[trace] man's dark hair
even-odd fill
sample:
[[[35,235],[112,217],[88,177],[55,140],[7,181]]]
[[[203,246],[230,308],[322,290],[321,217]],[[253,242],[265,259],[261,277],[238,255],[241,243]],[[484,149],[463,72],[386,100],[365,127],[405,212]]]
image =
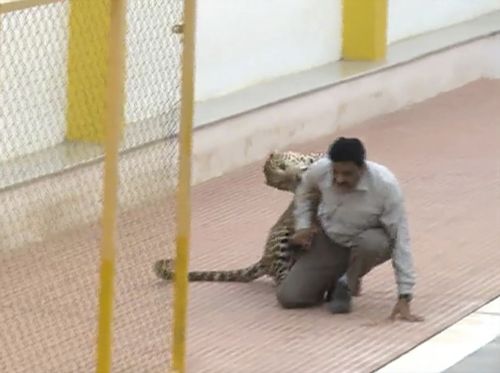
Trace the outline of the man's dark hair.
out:
[[[330,159],[334,162],[351,162],[355,163],[358,167],[362,167],[364,164],[366,156],[366,152],[363,143],[357,138],[351,138],[339,137],[332,143],[328,151],[328,155]]]

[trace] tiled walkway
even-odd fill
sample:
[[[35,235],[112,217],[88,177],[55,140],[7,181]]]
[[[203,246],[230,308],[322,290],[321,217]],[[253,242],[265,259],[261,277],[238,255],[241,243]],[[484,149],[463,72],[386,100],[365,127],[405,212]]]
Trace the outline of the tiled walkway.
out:
[[[375,370],[463,317],[500,293],[500,228],[500,81],[480,81],[403,110],[377,118],[342,134],[360,136],[366,144],[369,158],[388,165],[398,176],[405,191],[418,275],[414,310],[427,318],[423,324],[386,323],[396,295],[392,267],[388,263],[371,272],[364,282],[364,295],[355,300],[354,312],[346,316],[332,316],[322,308],[310,310],[281,310],[277,305],[271,284],[265,279],[249,284],[191,284],[189,293],[188,366],[191,373],[289,373],[361,373]],[[97,230],[90,228],[27,249],[14,255],[0,257],[0,339],[0,372],[89,372],[94,370],[95,322],[99,241]],[[170,287],[154,278],[150,267],[155,260],[166,255],[166,245],[173,237],[167,234],[168,221],[172,214],[167,203],[161,202],[126,215],[120,220],[120,242],[116,291],[114,372],[166,372],[168,359]],[[197,186],[194,191],[191,267],[199,269],[232,268],[248,265],[259,257],[267,231],[290,201],[290,195],[264,186],[261,162]],[[301,150],[324,150],[339,132],[327,138],[293,148]]]

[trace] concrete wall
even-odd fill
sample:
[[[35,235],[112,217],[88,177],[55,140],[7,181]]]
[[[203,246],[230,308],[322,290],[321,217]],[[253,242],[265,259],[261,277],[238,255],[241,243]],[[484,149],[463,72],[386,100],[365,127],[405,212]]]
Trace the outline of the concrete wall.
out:
[[[497,44],[492,48],[488,50],[488,57],[485,57],[484,63],[486,64],[485,73],[485,77],[493,79],[500,79],[500,36],[496,36]],[[499,100],[500,102],[500,97]]]
[[[240,0],[212,0],[198,2],[196,96],[199,101],[221,96],[261,82],[338,60],[340,56],[341,38],[341,0],[255,0],[251,2]],[[0,161],[50,147],[63,141],[65,132],[67,28],[69,1],[62,2],[4,15],[0,21],[0,80],[2,84],[0,92]],[[138,0],[129,0],[127,47],[127,89],[126,122],[139,122],[159,116],[178,102],[180,36],[170,34],[171,27],[181,21],[181,1],[159,2],[145,2]],[[389,0],[389,43],[417,34],[452,24],[500,8],[500,0]],[[135,143],[146,140],[141,136]],[[134,133],[142,133],[135,127]]]
[[[344,84],[339,84],[253,111],[237,117],[224,120],[212,126],[206,126],[195,132],[194,143],[193,176],[197,183],[222,174],[248,163],[262,159],[270,150],[289,148],[290,143],[299,143],[330,135],[340,128],[345,128],[375,116],[395,111],[413,103],[420,102],[437,94],[451,90],[483,77],[500,77],[500,53],[496,53],[496,59],[491,59],[492,51],[500,51],[500,35],[469,43],[373,74],[361,77]],[[226,136],[230,131],[231,137]]]
[[[198,100],[204,100],[231,92],[276,77],[304,70],[340,59],[341,49],[341,0],[255,0],[251,2],[244,0],[211,0],[198,2],[196,95]]]
[[[66,99],[65,95],[66,79],[66,55],[67,45],[68,3],[65,2],[8,14],[1,16],[0,25],[0,161],[2,161],[49,147],[63,141],[65,132],[65,115]]]
[[[500,10],[500,0],[389,0],[388,7],[388,44],[413,36],[466,21],[496,10]]]

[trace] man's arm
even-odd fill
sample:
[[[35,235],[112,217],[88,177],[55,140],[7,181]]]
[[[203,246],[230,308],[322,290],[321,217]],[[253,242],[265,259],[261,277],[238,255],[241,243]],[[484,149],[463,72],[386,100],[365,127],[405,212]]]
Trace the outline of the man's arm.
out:
[[[313,214],[317,212],[317,205],[319,202],[319,191],[318,185],[319,177],[323,168],[325,167],[325,159],[320,159],[320,160],[311,165],[307,171],[302,176],[301,181],[297,187],[294,198],[294,206],[295,230],[299,230],[311,228],[314,220]]]
[[[383,215],[380,219],[390,238],[393,244],[392,264],[395,271],[395,276],[399,294],[402,295],[411,295],[414,287],[415,281],[414,267],[410,241],[409,230],[404,204],[404,200],[402,192],[397,182],[395,180],[394,183],[389,185],[388,191],[385,199]]]

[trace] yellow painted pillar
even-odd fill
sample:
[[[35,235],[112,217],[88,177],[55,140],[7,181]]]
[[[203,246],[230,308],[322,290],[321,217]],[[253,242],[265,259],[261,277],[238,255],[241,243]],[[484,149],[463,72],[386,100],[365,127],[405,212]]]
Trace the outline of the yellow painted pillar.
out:
[[[387,22],[388,0],[343,0],[343,26],[342,57],[346,60],[365,60],[372,61],[384,59],[386,55],[387,37]]]
[[[85,141],[103,143],[104,139],[104,108],[106,97],[106,81],[108,73],[108,65],[109,49],[108,40],[110,24],[110,0],[70,0],[68,59],[67,107],[66,114],[67,131],[65,137],[69,140]]]

